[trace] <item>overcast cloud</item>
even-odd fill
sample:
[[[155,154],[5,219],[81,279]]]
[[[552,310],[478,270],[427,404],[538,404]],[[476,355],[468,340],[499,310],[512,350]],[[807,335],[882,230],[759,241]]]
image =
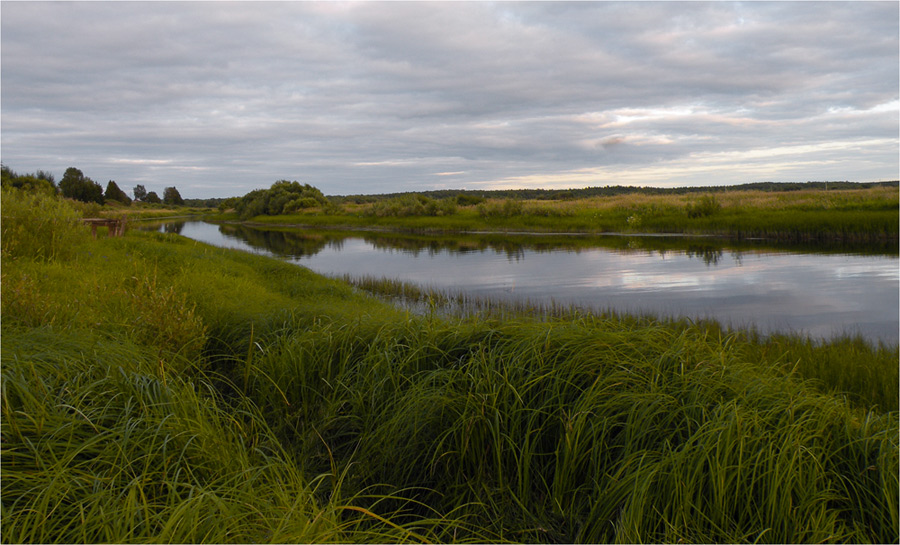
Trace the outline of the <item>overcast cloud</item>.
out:
[[[138,183],[158,192],[174,184],[185,198],[236,196],[285,178],[310,183],[329,195],[453,188],[562,188],[611,185],[719,185],[759,181],[847,180],[865,182],[900,178],[900,73],[900,15],[897,2],[651,3],[640,2],[518,3],[452,2],[273,3],[5,2],[0,7],[2,162],[19,173],[47,170],[59,177],[72,165],[103,185],[111,179],[128,192]]]

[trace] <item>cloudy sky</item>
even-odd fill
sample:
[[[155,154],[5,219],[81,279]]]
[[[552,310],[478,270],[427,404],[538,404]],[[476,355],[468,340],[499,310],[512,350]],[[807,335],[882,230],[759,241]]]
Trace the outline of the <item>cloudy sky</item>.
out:
[[[0,91],[2,163],[21,173],[44,169],[59,177],[72,165],[103,185],[113,179],[128,192],[136,183],[157,191],[174,184],[185,198],[236,196],[285,178],[310,183],[330,195],[464,188],[562,188],[613,185],[694,186],[766,181],[847,180],[865,182],[900,178],[900,73],[900,15],[897,2],[652,3],[642,2],[514,3],[436,2],[247,2],[3,2],[0,6]]]

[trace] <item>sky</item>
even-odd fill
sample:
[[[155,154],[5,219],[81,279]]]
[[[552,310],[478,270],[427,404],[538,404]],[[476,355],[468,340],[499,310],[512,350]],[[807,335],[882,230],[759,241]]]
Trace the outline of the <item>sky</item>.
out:
[[[109,179],[128,192],[138,183],[161,194],[164,187],[175,186],[184,198],[236,197],[283,179],[312,184],[328,195],[368,194],[443,189],[577,188],[612,185],[672,187],[823,180],[875,181],[900,179],[900,3],[896,2],[255,2],[1,2],[0,9],[0,154],[3,164],[19,173],[47,170],[58,178],[72,165],[105,187]]]

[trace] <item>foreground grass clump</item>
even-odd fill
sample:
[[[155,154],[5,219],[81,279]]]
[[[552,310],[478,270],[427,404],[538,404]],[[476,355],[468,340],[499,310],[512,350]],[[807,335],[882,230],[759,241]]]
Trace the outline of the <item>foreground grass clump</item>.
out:
[[[895,403],[879,401],[877,391],[863,388],[850,399],[822,387],[815,370],[789,365],[788,350],[704,326],[586,315],[465,319],[405,313],[338,281],[277,260],[203,245],[174,235],[132,232],[120,239],[84,239],[67,254],[49,257],[4,249],[2,292],[2,489],[3,542],[410,542],[415,541],[620,542],[801,542],[824,541],[889,542],[898,541],[898,411]],[[881,371],[872,350],[857,346],[840,351],[845,365],[867,364],[874,381]],[[819,352],[812,346],[803,357],[815,359]]]
[[[344,541],[339,514],[333,507],[323,507],[314,499],[314,490],[266,432],[266,427],[252,412],[225,405],[208,386],[176,376],[162,377],[154,355],[134,345],[83,334],[62,334],[47,328],[5,331],[2,337],[3,381],[3,542],[246,542],[264,539],[276,541]]]

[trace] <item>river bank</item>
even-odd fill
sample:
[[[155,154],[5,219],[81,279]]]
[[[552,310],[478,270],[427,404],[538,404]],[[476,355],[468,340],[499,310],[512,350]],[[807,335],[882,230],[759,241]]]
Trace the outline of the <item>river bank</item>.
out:
[[[361,203],[334,201],[327,206],[317,206],[288,214],[240,216],[235,212],[215,215],[210,219],[251,221],[259,224],[323,227],[392,229],[413,232],[503,232],[630,233],[671,233],[721,236],[738,239],[757,238],[797,242],[819,242],[839,240],[849,242],[897,242],[900,219],[900,200],[896,186],[881,186],[866,189],[774,191],[736,191],[701,194],[635,194],[560,200],[483,199],[475,204],[468,204],[472,199],[452,200],[451,196],[440,200],[413,194]]]

